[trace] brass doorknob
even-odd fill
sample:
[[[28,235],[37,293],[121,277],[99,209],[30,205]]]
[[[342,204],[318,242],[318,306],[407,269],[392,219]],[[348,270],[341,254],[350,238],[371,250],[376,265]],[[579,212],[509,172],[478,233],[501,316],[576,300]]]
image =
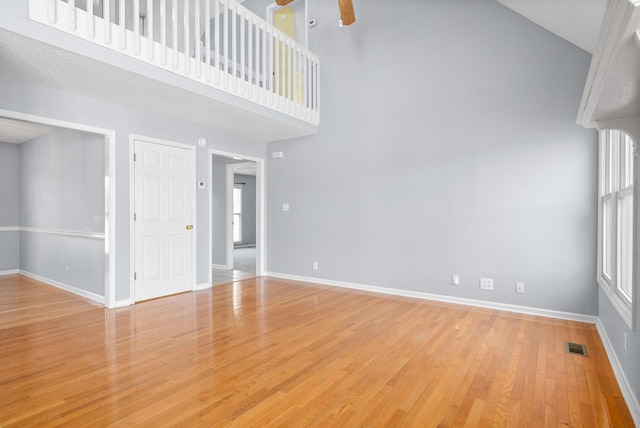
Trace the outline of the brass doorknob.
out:
[[[186,230],[191,230],[193,229],[193,225],[186,225]]]

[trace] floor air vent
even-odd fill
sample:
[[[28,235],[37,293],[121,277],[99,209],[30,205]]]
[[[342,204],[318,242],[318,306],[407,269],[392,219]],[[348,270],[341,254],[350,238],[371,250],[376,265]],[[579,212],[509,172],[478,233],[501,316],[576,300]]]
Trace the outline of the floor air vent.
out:
[[[584,356],[588,356],[587,350],[585,345],[569,342],[565,342],[565,348],[567,353]]]

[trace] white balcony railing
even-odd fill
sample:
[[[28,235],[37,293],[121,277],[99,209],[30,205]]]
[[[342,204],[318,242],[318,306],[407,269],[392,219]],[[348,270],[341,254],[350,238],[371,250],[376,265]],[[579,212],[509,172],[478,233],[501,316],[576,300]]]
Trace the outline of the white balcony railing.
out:
[[[127,55],[315,125],[319,124],[319,61],[317,56],[233,0],[29,0],[30,19]]]

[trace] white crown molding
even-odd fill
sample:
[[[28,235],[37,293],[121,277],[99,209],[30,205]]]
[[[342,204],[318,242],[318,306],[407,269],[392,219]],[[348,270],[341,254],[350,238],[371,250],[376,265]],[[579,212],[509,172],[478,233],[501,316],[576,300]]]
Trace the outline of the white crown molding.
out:
[[[608,77],[613,74],[613,65],[625,38],[637,29],[629,29],[629,24],[640,1],[634,0],[608,0],[607,6],[596,50],[593,55],[578,114],[577,123],[586,128],[597,127],[593,117],[600,100]]]

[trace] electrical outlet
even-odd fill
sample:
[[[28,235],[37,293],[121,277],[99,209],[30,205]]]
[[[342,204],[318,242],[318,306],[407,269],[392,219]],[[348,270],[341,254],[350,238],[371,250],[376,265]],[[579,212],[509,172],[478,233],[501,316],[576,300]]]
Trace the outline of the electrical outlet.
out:
[[[483,290],[491,291],[494,289],[493,286],[493,279],[491,278],[480,278],[480,289]]]
[[[317,261],[313,261],[312,264],[312,269],[314,270],[318,270],[319,266],[318,262]]]
[[[452,275],[452,284],[455,285],[460,285],[460,279],[459,275]]]
[[[69,276],[70,276],[70,268],[68,265],[66,268],[66,275]]]
[[[516,282],[516,293],[520,294],[524,294],[524,282]]]

